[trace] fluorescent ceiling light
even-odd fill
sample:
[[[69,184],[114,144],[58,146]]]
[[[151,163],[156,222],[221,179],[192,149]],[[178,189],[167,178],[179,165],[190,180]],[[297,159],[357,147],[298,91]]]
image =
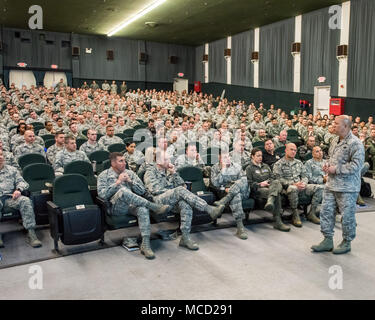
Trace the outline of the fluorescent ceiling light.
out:
[[[126,20],[107,34],[108,37],[110,37],[130,24],[139,18],[143,16],[154,9],[159,6],[167,0],[158,0],[153,3],[142,10],[134,16],[129,19]]]

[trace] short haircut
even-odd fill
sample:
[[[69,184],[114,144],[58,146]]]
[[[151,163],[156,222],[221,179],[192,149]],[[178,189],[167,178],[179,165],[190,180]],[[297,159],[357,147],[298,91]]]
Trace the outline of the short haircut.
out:
[[[64,135],[65,133],[63,131],[59,131],[55,133],[55,137],[57,137],[62,134]]]
[[[117,159],[119,157],[123,157],[123,154],[119,152],[113,152],[109,154],[109,159],[111,163]]]
[[[69,135],[66,136],[64,140],[65,144],[69,143],[70,140],[74,140],[75,141],[76,140],[74,136],[69,134]]]

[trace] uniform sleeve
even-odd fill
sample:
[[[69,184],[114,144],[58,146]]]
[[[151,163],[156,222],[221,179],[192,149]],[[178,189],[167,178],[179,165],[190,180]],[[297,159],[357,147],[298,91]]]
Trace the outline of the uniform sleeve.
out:
[[[15,169],[14,172],[15,179],[15,183],[16,189],[20,189],[21,192],[28,189],[29,188],[29,184],[24,180],[19,171]]]
[[[177,172],[173,174],[172,177],[173,186],[176,187],[185,185],[185,182],[179,174]]]
[[[303,181],[306,184],[308,184],[308,178],[306,173],[306,169],[302,162],[300,164],[301,171],[300,175],[302,183]]]
[[[53,168],[56,174],[57,173],[62,173],[64,172],[63,157],[63,152],[59,151],[56,156],[55,163],[53,164]]]
[[[210,177],[212,185],[217,188],[218,188],[222,185],[224,185],[224,181],[222,173],[221,175],[220,167],[216,165],[215,166],[211,168],[211,177]]]
[[[83,151],[80,152],[83,160],[84,161],[91,163],[88,157],[85,152],[81,152]]]
[[[116,182],[113,177],[110,177],[109,173],[108,175],[108,170],[106,170],[100,174],[97,181],[97,185],[98,193],[99,197],[106,200],[110,200],[111,197],[120,189],[121,185],[118,185],[114,182]]]
[[[350,161],[345,163],[339,163],[336,168],[336,172],[337,174],[350,175],[354,173],[359,171],[360,172],[363,166],[364,162],[364,148],[362,144],[356,143],[352,145],[351,144],[351,149],[352,155],[351,153]]]
[[[144,195],[146,191],[146,189],[143,183],[139,177],[132,171],[131,170],[127,170],[127,173],[130,177],[132,181],[132,191],[137,194],[140,195]]]
[[[150,170],[146,171],[144,178],[145,185],[149,192],[153,195],[158,195],[163,193],[167,190],[163,188],[161,188],[160,182],[155,174],[154,170]]]
[[[277,180],[279,180],[282,185],[289,185],[290,181],[287,179],[283,178],[282,174],[281,165],[280,161],[279,161],[274,164],[273,169],[274,175]]]
[[[253,179],[253,174],[252,167],[250,166],[248,166],[246,170],[246,174],[248,182],[249,187],[250,185],[251,190],[256,192],[257,191],[259,186],[257,182]]]

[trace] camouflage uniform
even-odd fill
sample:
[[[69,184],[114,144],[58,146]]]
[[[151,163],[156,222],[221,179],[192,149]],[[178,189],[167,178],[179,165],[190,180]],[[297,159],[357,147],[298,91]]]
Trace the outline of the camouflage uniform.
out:
[[[93,144],[92,144],[87,141],[81,145],[79,149],[79,150],[83,152],[88,156],[95,151],[103,150],[105,149],[103,145],[97,142],[96,142]]]
[[[208,205],[205,201],[186,189],[184,181],[177,173],[172,174],[168,174],[163,170],[158,169],[155,165],[149,164],[147,167],[144,179],[146,187],[153,196],[154,201],[157,203],[166,205],[175,206],[180,210],[181,223],[180,228],[183,234],[187,234],[190,233],[193,212],[192,208],[196,208],[200,211],[206,211]]]
[[[84,152],[80,151],[77,150],[73,152],[69,152],[65,147],[62,151],[58,152],[56,156],[55,163],[54,162],[53,167],[54,169],[56,174],[63,174],[64,170],[64,166],[74,161],[79,161],[77,160],[84,161],[91,163],[90,162],[87,156]]]
[[[129,154],[128,152],[125,152],[124,155],[126,162],[128,165],[129,169],[130,169],[135,172],[137,172],[138,168],[144,163],[145,159],[145,158],[144,154],[140,151],[135,149],[133,154]]]
[[[59,147],[55,144],[51,146],[47,149],[46,155],[49,162],[53,165],[54,165],[57,153],[60,151],[61,151],[65,148],[63,147],[65,146]]]
[[[336,174],[330,174],[324,191],[323,200],[320,217],[321,221],[321,231],[325,237],[333,237],[334,232],[336,204],[343,218],[342,220],[343,240],[352,241],[356,235],[356,221],[355,217],[356,207],[356,202],[361,186],[361,170],[364,165],[364,148],[362,142],[350,132],[341,142],[338,137],[334,140],[329,149],[329,164],[336,166]]]
[[[13,192],[17,189],[21,192],[28,189],[29,185],[22,177],[17,169],[7,165],[4,165],[2,169],[0,169],[0,218],[3,207],[10,207],[20,211],[22,218],[24,228],[28,230],[30,229],[34,229],[35,225],[35,217],[32,203],[29,198],[22,195],[15,200],[12,199]]]
[[[17,159],[23,155],[31,153],[38,153],[44,156],[45,157],[46,155],[43,147],[38,144],[38,143],[35,142],[32,144],[23,143],[16,147],[13,153]]]
[[[22,171],[20,167],[13,154],[10,152],[3,150],[3,154],[5,161],[6,164],[10,166],[15,167],[17,170]]]
[[[142,237],[150,236],[151,232],[149,213],[147,206],[148,201],[142,197],[146,192],[145,186],[136,174],[130,170],[125,170],[132,182],[131,183],[125,182],[118,185],[115,183],[120,175],[111,168],[102,172],[98,177],[97,187],[99,197],[108,200],[112,203],[111,214],[115,216],[124,215],[132,215],[138,217],[138,223]]]
[[[310,155],[312,155],[312,149],[310,149],[307,145],[303,145],[298,148],[298,153],[297,151],[298,157],[299,159],[304,162],[306,157]]]
[[[55,135],[46,129],[44,128],[40,130],[39,129],[38,136],[41,137],[44,135]]]
[[[119,144],[119,143],[123,144],[125,142],[119,137],[114,135],[113,137],[110,137],[106,135],[102,137],[101,137],[98,142],[99,144],[103,145],[106,150],[107,150],[108,146],[112,145],[113,144]]]
[[[312,196],[311,205],[316,206],[321,203],[322,199],[323,186],[314,184],[308,184],[308,179],[306,173],[305,167],[301,161],[296,159],[288,160],[284,157],[274,164],[273,169],[274,173],[276,177],[280,182],[284,188],[283,193],[287,195],[290,205],[292,209],[296,209],[298,205],[298,197],[304,193],[308,196]],[[296,183],[298,182],[301,181],[306,184],[306,188],[300,191],[297,187],[292,184]]]
[[[242,170],[246,170],[246,168],[251,162],[251,153],[245,150],[241,153],[238,153],[233,150],[233,151],[230,152],[229,155],[233,163],[237,163],[241,165],[242,169]]]
[[[323,170],[324,161],[316,161],[315,159],[311,159],[307,161],[306,161],[305,165],[306,173],[308,179],[308,183],[315,184],[324,184],[323,179],[323,178],[326,174]]]
[[[247,179],[243,174],[243,171],[241,165],[237,163],[231,163],[229,168],[221,169],[220,163],[216,163],[211,169],[211,177],[210,177],[212,186],[217,190],[222,186],[229,189],[228,195],[232,198],[230,202],[230,207],[232,211],[233,215],[236,220],[241,220],[245,218],[242,206],[242,200],[248,199],[250,194],[250,188],[248,184]]]

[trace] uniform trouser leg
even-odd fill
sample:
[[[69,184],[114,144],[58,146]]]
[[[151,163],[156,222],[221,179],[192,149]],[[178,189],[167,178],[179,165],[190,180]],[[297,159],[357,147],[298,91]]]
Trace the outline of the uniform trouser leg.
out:
[[[138,207],[130,206],[129,209],[129,213],[138,217],[138,226],[139,226],[142,237],[150,237],[151,233],[150,219],[149,215],[149,211],[147,208],[143,207]]]
[[[245,218],[245,217],[242,205],[242,200],[248,199],[249,197],[250,190],[246,178],[242,178],[238,180],[231,187],[228,194],[234,195],[231,201],[230,202],[230,207],[233,214],[233,217],[237,220],[241,220]]]
[[[35,216],[33,207],[32,202],[29,198],[24,196],[20,196],[15,200],[11,199],[11,198],[6,200],[5,205],[20,211],[24,228],[28,230],[30,229],[34,229],[36,224],[35,221]]]
[[[320,215],[320,222],[321,230],[322,234],[326,237],[333,237],[334,233],[335,221],[336,203],[335,192],[333,192],[327,189],[325,189],[323,193],[323,198]]]
[[[138,195],[134,193],[128,189],[124,187],[122,187],[119,191],[118,190],[112,198],[111,197],[111,202],[116,204],[118,200],[125,202],[128,206],[132,205],[138,207],[148,207],[149,203],[149,201]]]
[[[154,197],[155,202],[158,203],[173,206],[178,205],[180,213],[181,223],[180,228],[183,233],[190,233],[193,212],[192,207],[189,202],[183,199],[184,196],[194,203],[194,200],[197,200],[198,204],[199,210],[204,211],[207,207],[207,203],[203,200],[193,194],[184,188],[182,187],[179,187],[169,190],[162,194]],[[185,189],[187,193],[184,191]]]
[[[304,189],[305,194],[312,197],[311,205],[314,206],[321,204],[322,200],[324,187],[323,185],[313,184],[308,184],[306,187],[305,191]]]
[[[358,197],[358,192],[348,193],[340,192],[336,192],[336,199],[339,210],[342,214],[342,229],[343,239],[349,241],[353,241],[356,236],[356,220],[355,216],[356,208],[356,201]]]
[[[181,186],[174,189],[173,189],[179,199],[185,201],[191,207],[197,209],[201,211],[206,211],[208,205],[207,202],[202,199],[185,188]]]
[[[364,164],[361,170],[361,177],[363,177],[367,172],[370,168],[370,164],[368,162],[364,162]]]
[[[112,208],[112,211],[113,215],[132,215],[137,217],[138,223],[142,237],[149,236],[150,236],[151,232],[150,219],[149,214],[149,210],[145,207],[133,205],[129,205],[123,198],[119,198],[115,203]]]
[[[244,215],[242,204],[242,199],[241,194],[238,194],[234,196],[229,205],[233,214],[233,217],[237,220],[244,219],[245,216]]]
[[[285,192],[288,198],[290,206],[293,209],[297,209],[298,203],[298,196],[299,192],[297,187],[293,185],[289,185]]]
[[[178,202],[179,210],[180,208],[180,216],[181,222],[180,227],[182,234],[190,233],[192,220],[193,212],[193,211],[190,205],[186,202],[182,200]]]

